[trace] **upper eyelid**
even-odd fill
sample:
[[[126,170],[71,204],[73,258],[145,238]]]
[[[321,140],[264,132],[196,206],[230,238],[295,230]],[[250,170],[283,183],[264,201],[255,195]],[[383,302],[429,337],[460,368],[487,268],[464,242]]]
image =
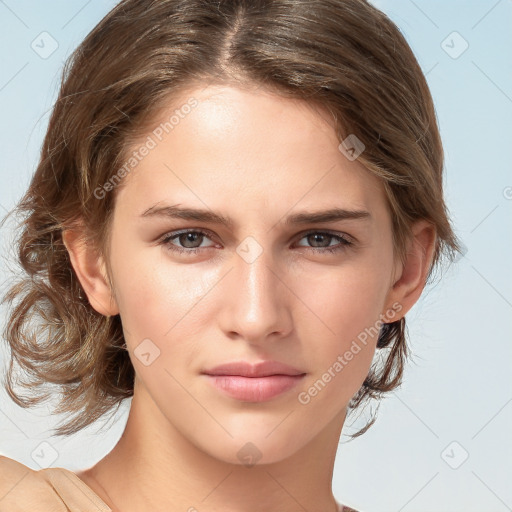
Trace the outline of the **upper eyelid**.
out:
[[[357,240],[352,236],[343,232],[337,232],[333,230],[325,229],[311,228],[311,229],[302,231],[292,237],[298,241],[308,235],[317,233],[330,235],[334,237],[339,237],[353,243]],[[185,229],[166,232],[160,239],[163,240],[176,238],[183,234],[190,233],[200,233],[207,236],[213,242],[216,235],[207,229],[199,228],[183,228]]]
[[[205,235],[212,239],[215,233],[208,231],[210,230],[202,229],[187,228],[182,230],[180,229],[172,231],[167,232],[160,237],[161,240],[176,238],[182,234],[193,233],[199,233]]]

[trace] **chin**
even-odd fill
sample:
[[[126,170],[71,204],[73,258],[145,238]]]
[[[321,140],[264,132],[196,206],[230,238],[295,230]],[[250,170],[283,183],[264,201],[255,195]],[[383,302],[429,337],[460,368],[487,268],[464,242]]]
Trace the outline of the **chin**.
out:
[[[239,435],[232,438],[227,435],[222,440],[209,437],[209,441],[208,445],[201,444],[200,449],[212,457],[223,462],[240,466],[251,467],[258,465],[271,464],[278,463],[292,456],[303,447],[307,440],[302,443],[300,438],[296,435],[285,435],[274,432],[268,435],[267,431],[260,430],[257,434],[252,435],[249,433],[245,435]],[[218,441],[214,444],[209,444],[213,441]]]

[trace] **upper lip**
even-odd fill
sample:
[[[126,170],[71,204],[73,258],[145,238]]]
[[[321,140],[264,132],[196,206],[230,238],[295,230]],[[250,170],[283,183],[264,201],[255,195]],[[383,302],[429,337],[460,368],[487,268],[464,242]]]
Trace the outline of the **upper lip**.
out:
[[[275,361],[264,361],[253,364],[245,361],[239,361],[219,365],[211,369],[205,370],[202,373],[210,375],[225,375],[249,377],[263,377],[273,375],[302,375],[306,373],[286,364]]]

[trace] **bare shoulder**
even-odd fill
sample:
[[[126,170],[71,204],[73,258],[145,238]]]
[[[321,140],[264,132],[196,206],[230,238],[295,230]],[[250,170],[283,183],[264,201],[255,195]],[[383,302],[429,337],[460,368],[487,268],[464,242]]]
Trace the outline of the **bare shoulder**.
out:
[[[44,480],[39,477],[38,472],[13,459],[4,456],[0,456],[0,512],[20,512],[28,510],[53,510],[60,512],[59,508],[55,508],[55,495],[52,490]],[[60,509],[64,512],[66,509]]]
[[[38,470],[34,470],[15,460],[4,456],[0,456],[0,512],[51,512],[88,511],[93,509],[97,512],[112,512],[111,508],[85,483],[81,480],[80,476],[65,468],[55,467]]]
[[[21,463],[5,456],[0,456],[0,500],[5,497],[8,493],[13,492],[18,485],[22,485],[22,481],[32,481],[34,472],[33,470]]]

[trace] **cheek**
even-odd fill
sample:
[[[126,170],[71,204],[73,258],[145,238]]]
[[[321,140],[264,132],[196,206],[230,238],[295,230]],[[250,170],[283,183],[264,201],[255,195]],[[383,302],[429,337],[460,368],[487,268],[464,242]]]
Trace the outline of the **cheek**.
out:
[[[311,327],[315,327],[321,338],[338,340],[338,344],[352,338],[367,327],[374,324],[379,317],[386,293],[385,281],[382,273],[379,269],[368,264],[364,260],[351,264],[343,265],[338,269],[329,269],[317,274],[314,278],[306,274],[297,279],[294,289],[297,295],[308,308],[309,312],[307,317]]]
[[[325,387],[321,401],[328,400],[338,403],[347,402],[359,388],[367,375],[374,355],[380,325],[379,320],[385,295],[382,272],[376,267],[360,264],[348,265],[313,281],[305,279],[297,294],[311,309],[301,320],[302,324],[298,326],[300,337],[303,341],[312,373],[306,391],[310,398]]]
[[[218,280],[218,276],[212,271],[199,271],[189,266],[171,264],[165,255],[164,249],[156,248],[150,251],[145,250],[125,252],[130,258],[118,258],[113,270],[121,318],[128,347],[133,352],[142,340],[149,339],[159,348],[161,357],[160,362],[172,360],[174,353],[183,349],[182,345],[186,343],[189,355],[193,358],[195,334],[204,327],[205,319],[199,312],[203,311],[208,293]],[[117,253],[123,255],[123,247],[120,243]]]

